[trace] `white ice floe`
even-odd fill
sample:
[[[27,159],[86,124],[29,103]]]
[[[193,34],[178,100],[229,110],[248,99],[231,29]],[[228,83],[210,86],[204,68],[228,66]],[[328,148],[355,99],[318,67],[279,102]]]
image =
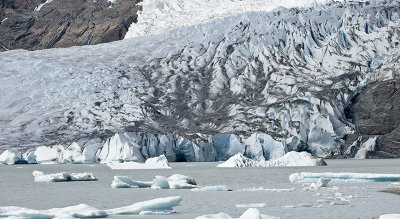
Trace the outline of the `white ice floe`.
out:
[[[378,218],[381,219],[400,219],[400,214],[384,214],[386,215],[382,215]]]
[[[313,157],[312,155],[306,152],[296,152],[292,151],[277,159],[273,160],[266,161],[262,159],[260,160],[254,160],[246,157],[239,153],[233,156],[223,163],[220,164],[216,167],[264,167],[287,166],[321,166],[327,164],[321,159]]]
[[[317,182],[322,177],[326,179],[330,179],[333,182],[395,182],[400,181],[400,174],[384,174],[362,173],[334,173],[330,172],[320,173],[300,172],[302,173],[295,173],[290,175],[289,178],[290,182],[294,183],[295,182]]]
[[[255,192],[259,191],[276,192],[292,192],[296,190],[295,188],[287,188],[283,189],[275,188],[269,188],[259,187],[257,188],[248,188],[236,190],[237,191],[242,191],[249,192],[247,191]]]
[[[157,176],[151,181],[137,181],[133,180],[126,176],[114,176],[114,179],[110,187],[117,188],[132,188],[139,187],[144,188],[149,187],[157,189],[185,189],[198,188],[198,187],[194,179],[190,177],[179,174],[174,174],[168,178],[161,176]]]
[[[22,160],[22,154],[16,150],[10,149],[9,150],[5,150],[0,156],[0,164],[12,165],[16,163],[17,162]]]
[[[250,208],[244,212],[238,219],[280,219],[277,217],[271,216],[263,214],[261,214],[259,210],[255,208]],[[197,217],[195,218],[198,219],[235,219],[228,214],[220,212],[222,213],[214,214],[210,214]]]
[[[132,162],[125,162],[121,163],[117,162],[112,162],[105,164],[112,169],[171,169],[171,168],[168,163],[168,161],[165,155],[161,155],[158,157],[150,158],[145,161],[144,163]]]
[[[313,190],[311,191],[317,190],[323,187],[327,187],[328,183],[332,180],[329,178],[320,177],[317,182],[312,182],[311,184],[307,184],[303,185],[303,190]]]
[[[14,206],[0,207],[0,217],[33,218],[98,218],[116,215],[137,215],[145,213],[148,214],[166,214],[174,212],[173,207],[179,205],[182,199],[181,197],[178,196],[174,197],[160,198],[142,202],[136,203],[132,205],[119,208],[112,209],[106,210],[100,210],[91,206],[84,204],[62,208],[56,208],[45,210],[36,210]]]
[[[226,187],[228,186],[221,185],[217,185],[219,186],[206,186],[198,188],[195,188],[190,191],[228,191],[230,190]]]
[[[266,203],[250,203],[248,204],[236,204],[236,207],[239,208],[261,208],[266,206]]]
[[[34,176],[34,181],[39,182],[57,182],[76,181],[97,181],[97,177],[94,174],[90,173],[70,173],[64,172],[49,174],[44,174],[43,172],[37,171],[33,171],[32,175]]]

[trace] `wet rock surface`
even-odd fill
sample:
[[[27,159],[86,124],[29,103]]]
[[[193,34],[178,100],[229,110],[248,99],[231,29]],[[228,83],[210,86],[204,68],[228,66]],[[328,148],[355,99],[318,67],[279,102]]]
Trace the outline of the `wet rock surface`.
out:
[[[35,50],[41,49],[88,45],[110,42],[123,39],[129,27],[132,23],[137,21],[137,11],[142,8],[136,4],[142,0],[121,0],[113,2],[105,0],[71,0],[67,1],[57,0],[50,1],[42,0],[2,0],[0,3],[0,51],[19,49]]]
[[[353,103],[350,108],[347,114],[352,120],[356,127],[357,133],[350,137],[350,139],[354,139],[354,137],[362,136],[362,139],[366,140],[371,136],[378,136],[375,151],[369,153],[368,157],[372,158],[391,157],[400,157],[400,90],[400,78],[390,80],[375,83],[368,86],[358,95],[353,99]]]

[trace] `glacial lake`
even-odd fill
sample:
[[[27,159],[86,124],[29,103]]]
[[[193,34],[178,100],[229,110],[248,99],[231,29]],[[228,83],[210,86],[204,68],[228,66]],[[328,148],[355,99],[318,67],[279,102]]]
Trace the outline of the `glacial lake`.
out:
[[[35,209],[47,209],[57,207],[63,207],[85,203],[100,209],[106,209],[125,206],[141,201],[170,196],[181,196],[183,200],[180,206],[175,207],[176,213],[168,215],[121,216],[117,218],[149,218],[172,219],[190,219],[200,215],[224,212],[238,218],[248,208],[238,208],[235,204],[265,203],[265,207],[258,208],[262,213],[282,218],[378,218],[383,214],[395,213],[400,214],[400,195],[378,192],[383,189],[400,187],[387,182],[351,183],[329,183],[328,187],[312,191],[302,189],[303,185],[299,183],[290,183],[288,178],[290,174],[297,172],[348,172],[371,173],[385,173],[400,174],[400,159],[386,160],[327,160],[328,166],[320,167],[285,167],[263,168],[216,168],[217,163],[170,163],[172,169],[164,170],[112,170],[103,164],[89,165],[26,165],[0,166],[0,206],[17,206]],[[110,185],[115,175],[125,175],[136,180],[152,180],[155,175],[169,176],[177,173],[193,177],[200,186],[225,185],[234,191],[212,191],[196,192],[189,190],[160,190],[140,188],[120,189],[112,189]],[[48,183],[34,182],[32,173],[35,169],[46,173],[65,172],[93,172],[100,180],[93,182],[78,182]],[[349,200],[351,204],[337,205],[332,205],[330,200],[336,196],[342,196]],[[275,191],[271,189],[285,189]],[[264,189],[251,189],[260,187]]]

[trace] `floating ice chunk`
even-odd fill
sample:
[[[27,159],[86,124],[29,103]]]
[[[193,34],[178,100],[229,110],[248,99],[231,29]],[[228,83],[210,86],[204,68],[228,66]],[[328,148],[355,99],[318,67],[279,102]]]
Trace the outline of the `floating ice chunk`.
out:
[[[329,204],[334,205],[350,205],[350,200],[347,199],[343,197],[339,196],[337,197],[335,197],[333,201]]]
[[[320,173],[300,172],[302,173],[295,173],[290,175],[289,178],[290,182],[294,183],[295,182],[316,182],[322,177],[326,179],[329,179],[334,182],[395,182],[400,181],[400,174],[384,174],[362,173],[334,173],[330,172]]]
[[[173,207],[179,205],[182,199],[178,196],[174,197],[160,198],[142,202],[136,203],[132,205],[124,207],[107,210],[100,210],[91,206],[84,204],[62,208],[56,208],[45,210],[36,210],[25,208],[12,206],[4,207],[0,207],[0,217],[34,218],[98,218],[110,216],[115,215],[136,215],[144,213],[149,214],[158,214],[165,213],[165,214],[174,212]]]
[[[268,216],[270,215],[261,214],[259,210],[255,208],[250,208],[244,212],[238,219],[279,219],[278,217]],[[222,213],[205,215],[197,217],[195,218],[197,219],[235,219],[228,214],[220,212]]]
[[[276,188],[271,188],[257,187],[259,188],[255,188],[241,189],[235,191],[249,191],[253,192],[258,191],[277,192],[291,192],[295,191],[295,188],[282,189]]]
[[[150,158],[148,158],[145,162],[146,165],[154,166],[161,167],[159,168],[163,167],[168,169],[172,168],[169,165],[168,161],[165,155],[159,155],[161,156]]]
[[[193,178],[180,174],[174,174],[168,178],[168,182],[171,189],[183,189],[196,188],[198,187],[196,182]]]
[[[12,206],[6,207],[0,207],[0,217],[7,217],[28,218],[66,218],[70,217],[77,218],[89,218],[106,217],[107,215],[106,211],[99,210],[91,206],[84,204],[62,208],[56,208],[45,210],[36,210],[25,208]]]
[[[173,207],[179,205],[182,200],[181,196],[177,196],[173,197],[159,198],[147,201],[136,203],[132,205],[120,208],[111,209],[105,211],[110,215],[131,215],[142,214],[142,212],[146,214],[150,212],[154,214],[161,214],[159,213],[166,214],[172,213],[174,212]]]
[[[22,154],[18,151],[10,149],[9,150],[5,150],[0,156],[0,164],[12,165],[14,164],[22,161]]]
[[[49,174],[44,174],[43,172],[37,171],[33,171],[34,180],[37,182],[56,182],[75,181],[95,181],[98,179],[97,178],[94,174],[90,173],[70,173],[64,172]]]
[[[261,208],[266,206],[266,203],[251,203],[249,204],[236,204],[236,207],[239,208]]]
[[[148,182],[142,181],[137,181],[133,180],[126,176],[114,176],[114,180],[112,182],[111,187],[116,188],[134,188],[139,187],[143,188],[150,187],[153,185],[153,181]]]
[[[310,154],[306,152],[295,152],[293,151],[286,154],[282,157],[275,160],[268,161],[260,160],[255,160],[247,158],[240,153],[233,156],[223,163],[218,165],[217,167],[263,167],[286,166],[321,166],[327,164],[321,159],[315,158]]]
[[[131,162],[118,163],[116,162],[107,163],[106,165],[112,169],[171,169],[165,156],[166,155],[162,155],[154,158],[150,158],[145,161],[145,163]]]
[[[321,176],[315,184],[314,182],[309,185],[307,185],[307,186],[302,189],[304,190],[315,190],[319,189],[323,187],[327,187],[328,183],[332,180],[331,179],[322,177]]]
[[[167,178],[163,176],[156,176],[154,180],[152,181],[137,181],[133,180],[126,176],[114,176],[114,179],[111,185],[111,187],[116,188],[131,188],[140,187],[144,188],[149,187],[159,189],[185,189],[198,188],[194,179],[190,177],[179,174],[175,174]]]
[[[197,188],[192,189],[191,191],[228,191],[228,190],[227,186],[222,185],[218,185],[216,186],[208,186]]]
[[[378,218],[381,219],[400,219],[400,214],[384,214],[386,215],[382,215]]]

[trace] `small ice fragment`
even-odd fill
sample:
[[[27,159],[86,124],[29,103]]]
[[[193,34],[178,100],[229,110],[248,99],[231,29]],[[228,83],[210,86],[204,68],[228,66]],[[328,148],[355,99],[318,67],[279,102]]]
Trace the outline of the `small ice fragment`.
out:
[[[236,204],[236,207],[239,208],[261,208],[266,206],[266,203],[250,203],[248,204]]]

